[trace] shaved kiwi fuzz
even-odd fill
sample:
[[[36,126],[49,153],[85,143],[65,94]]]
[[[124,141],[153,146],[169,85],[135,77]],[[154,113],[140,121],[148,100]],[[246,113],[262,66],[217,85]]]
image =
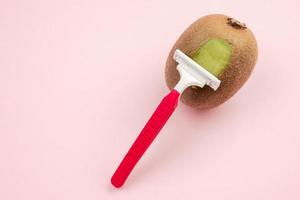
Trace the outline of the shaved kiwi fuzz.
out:
[[[179,38],[171,50],[168,57],[165,70],[165,76],[167,85],[171,90],[176,85],[180,78],[179,74],[176,68],[177,64],[172,58],[175,50],[179,49],[212,74],[221,80],[221,86],[215,91],[206,85],[204,88],[193,86],[186,89],[181,96],[181,101],[190,106],[203,109],[204,108],[211,108],[219,105],[226,101],[237,92],[249,77],[253,69],[257,59],[257,45],[256,40],[252,32],[247,28],[245,24],[227,16],[218,14],[214,14],[203,17],[194,22],[191,26],[187,28]]]

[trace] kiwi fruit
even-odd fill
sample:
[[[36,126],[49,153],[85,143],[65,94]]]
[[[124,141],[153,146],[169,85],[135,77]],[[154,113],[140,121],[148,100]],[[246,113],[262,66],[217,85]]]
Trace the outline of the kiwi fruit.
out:
[[[177,64],[173,59],[174,50],[179,49],[215,76],[221,80],[220,87],[215,91],[208,86],[201,88],[196,86],[192,86],[185,89],[180,98],[183,103],[193,107],[203,109],[215,107],[225,102],[237,92],[248,79],[256,63],[258,51],[255,37],[249,28],[244,24],[233,18],[220,14],[212,14],[200,18],[188,27],[182,34],[176,42],[171,50],[167,59],[165,71],[165,77],[168,88],[171,89],[176,85],[180,78],[179,73],[176,68]]]

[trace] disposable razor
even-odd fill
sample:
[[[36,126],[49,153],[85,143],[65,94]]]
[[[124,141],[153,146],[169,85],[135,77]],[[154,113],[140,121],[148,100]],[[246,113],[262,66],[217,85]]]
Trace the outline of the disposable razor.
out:
[[[180,75],[180,79],[176,86],[163,98],[158,106],[127,153],[116,170],[111,179],[111,183],[118,188],[122,186],[126,180],[137,163],[153,141],[177,107],[179,97],[185,89],[191,86],[197,86],[203,88],[206,84],[214,90],[217,90],[220,85],[221,81],[181,51],[177,49],[174,54],[173,59],[178,63],[177,68]]]

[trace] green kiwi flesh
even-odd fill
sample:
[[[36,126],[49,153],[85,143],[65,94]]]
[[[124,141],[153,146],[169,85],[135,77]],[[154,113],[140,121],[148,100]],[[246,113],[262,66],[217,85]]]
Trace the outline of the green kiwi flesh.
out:
[[[229,64],[231,55],[231,46],[226,40],[220,39],[211,39],[202,45],[192,57],[195,62],[196,62],[212,74],[217,77],[224,71],[225,67]]]

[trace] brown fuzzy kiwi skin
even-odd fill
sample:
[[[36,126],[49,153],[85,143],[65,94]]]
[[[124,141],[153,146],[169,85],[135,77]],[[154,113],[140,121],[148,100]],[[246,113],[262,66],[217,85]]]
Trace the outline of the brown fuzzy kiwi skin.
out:
[[[242,26],[238,26],[238,24],[229,24],[231,18],[225,15],[219,14],[212,14],[200,18],[188,27],[182,34],[176,42],[171,50],[167,59],[165,71],[165,77],[168,88],[171,89],[176,85],[180,78],[179,73],[176,68],[177,64],[173,59],[174,50],[179,49],[191,58],[202,44],[211,39],[223,39],[229,42],[232,48],[232,52],[229,64],[218,78],[221,80],[221,86],[215,91],[206,85],[204,88],[196,87],[190,87],[186,89],[181,96],[181,100],[183,103],[195,108],[204,109],[215,107],[225,102],[237,92],[248,79],[256,63],[258,51],[256,39],[250,29],[249,29],[242,24]]]

